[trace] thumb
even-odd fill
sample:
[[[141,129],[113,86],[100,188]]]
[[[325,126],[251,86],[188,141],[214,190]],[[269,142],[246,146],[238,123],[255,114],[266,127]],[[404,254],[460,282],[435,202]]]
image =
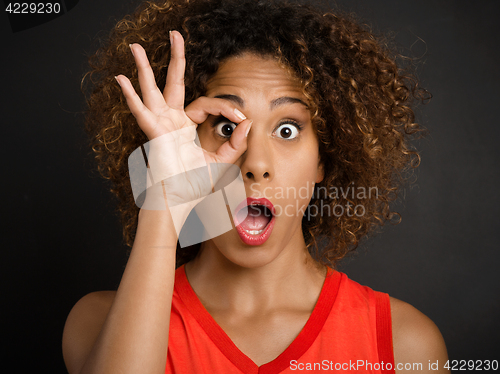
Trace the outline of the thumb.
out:
[[[229,140],[220,146],[215,153],[214,157],[217,162],[222,163],[226,163],[230,164],[235,163],[240,156],[246,151],[247,147],[247,136],[253,122],[253,121],[247,119],[239,123],[236,127]]]

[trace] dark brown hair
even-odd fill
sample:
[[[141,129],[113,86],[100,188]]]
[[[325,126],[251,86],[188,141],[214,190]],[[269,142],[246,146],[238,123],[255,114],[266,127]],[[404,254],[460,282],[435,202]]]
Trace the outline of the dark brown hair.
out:
[[[360,239],[398,213],[391,212],[390,206],[407,171],[419,164],[419,157],[409,143],[410,138],[422,130],[414,121],[413,101],[425,98],[426,91],[419,88],[414,77],[401,71],[396,63],[397,55],[390,50],[386,42],[350,17],[334,13],[323,13],[308,6],[284,1],[252,0],[169,0],[145,2],[131,15],[118,22],[107,41],[90,60],[91,70],[84,79],[92,86],[88,99],[89,108],[86,123],[100,173],[112,182],[112,191],[118,198],[125,240],[130,247],[133,242],[138,218],[129,180],[127,161],[131,152],[148,140],[138,126],[113,76],[123,74],[130,78],[138,93],[139,89],[136,67],[128,44],[139,43],[146,49],[159,88],[163,91],[170,55],[169,30],[179,30],[185,39],[186,57],[186,105],[204,94],[207,81],[216,72],[222,60],[247,52],[273,56],[291,69],[302,82],[305,95],[310,99],[312,119],[319,139],[321,160],[324,166],[325,178],[316,188],[308,213],[303,216],[302,229],[309,251],[321,263],[331,266],[358,246]],[[324,191],[330,191],[333,186],[344,192],[351,188],[376,189],[376,194],[341,193],[325,198]],[[332,209],[344,206],[344,214],[312,215],[313,206],[324,210],[327,204]],[[187,261],[196,254],[196,247],[193,252],[178,251],[178,265]]]

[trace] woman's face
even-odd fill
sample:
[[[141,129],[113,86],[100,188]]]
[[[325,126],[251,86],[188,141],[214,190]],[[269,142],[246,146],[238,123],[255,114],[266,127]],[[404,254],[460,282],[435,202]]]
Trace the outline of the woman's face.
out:
[[[319,162],[318,141],[311,122],[311,114],[307,107],[307,101],[297,80],[273,59],[249,54],[224,60],[217,72],[208,82],[206,97],[216,97],[232,101],[245,116],[253,121],[247,140],[247,150],[235,164],[240,167],[248,197],[268,199],[275,208],[274,215],[270,223],[268,217],[259,219],[258,215],[269,216],[269,211],[260,207],[247,209],[256,217],[242,223],[240,230],[234,229],[205,243],[202,248],[216,251],[232,262],[244,267],[254,268],[268,264],[278,257],[297,251],[304,252],[305,246],[301,226],[302,217],[312,195],[313,185],[323,179],[322,167]],[[224,118],[211,116],[197,128],[202,147],[213,152],[228,140],[235,125]],[[238,217],[240,222],[246,217]]]

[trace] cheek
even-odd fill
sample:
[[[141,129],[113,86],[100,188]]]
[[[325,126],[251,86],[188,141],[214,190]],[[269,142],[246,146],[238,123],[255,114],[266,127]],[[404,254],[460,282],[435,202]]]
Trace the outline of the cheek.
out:
[[[296,169],[301,171],[296,173],[303,175],[303,179],[315,182],[317,176],[319,160],[319,146],[317,141],[313,138],[301,149],[301,151],[296,153],[295,160]]]
[[[311,196],[312,192],[313,185],[317,182],[319,174],[318,175],[319,169],[318,171],[319,156],[318,149],[312,146],[307,153],[303,155],[301,159],[300,168],[303,176],[300,180],[302,185],[307,185],[311,190]]]
[[[301,193],[299,198],[307,200],[306,195],[312,195],[312,188],[317,179],[318,171],[318,151],[314,146],[306,147],[300,152],[294,152],[284,157],[281,161],[278,169],[282,172],[285,187],[295,189],[297,194],[301,188],[303,192],[306,187],[309,192],[307,194]]]

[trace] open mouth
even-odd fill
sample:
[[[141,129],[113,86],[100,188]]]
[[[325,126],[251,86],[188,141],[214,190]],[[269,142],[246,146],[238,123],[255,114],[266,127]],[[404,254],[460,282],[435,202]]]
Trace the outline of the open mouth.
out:
[[[264,243],[269,237],[275,221],[273,204],[267,199],[262,199],[248,198],[238,206],[235,218],[235,223],[238,234],[244,243],[251,245],[259,245]],[[242,209],[246,207],[248,209]]]

